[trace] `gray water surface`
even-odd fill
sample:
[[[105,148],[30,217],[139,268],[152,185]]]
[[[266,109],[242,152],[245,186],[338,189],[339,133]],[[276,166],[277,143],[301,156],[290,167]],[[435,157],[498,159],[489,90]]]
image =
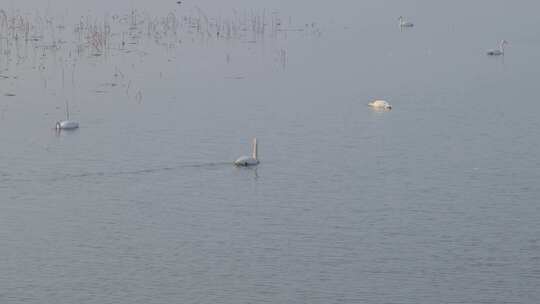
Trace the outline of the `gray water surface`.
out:
[[[540,146],[539,93],[540,32],[539,5],[534,1],[327,1],[187,1],[182,4],[135,1],[38,1],[14,2],[4,8],[9,15],[62,19],[67,29],[53,32],[68,42],[55,52],[38,45],[52,42],[52,30],[46,30],[42,41],[19,45],[21,63],[11,54],[0,59],[1,74],[10,77],[0,79],[0,303],[540,303],[540,265]],[[116,14],[128,18],[134,10],[142,22],[171,15],[198,18],[242,20],[243,16],[280,16],[283,31],[254,35],[249,29],[229,39],[187,28],[160,37],[135,34],[121,50],[121,34],[114,36],[112,50],[95,57],[89,49],[76,55],[74,25],[85,18],[95,25]],[[250,139],[258,137],[261,163],[257,168],[234,168],[232,160],[250,152]],[[79,131],[55,133],[54,121],[64,118],[66,99],[73,119],[80,121]],[[503,59],[486,57],[485,50],[496,47],[502,38],[510,42]],[[386,99],[395,107],[389,112],[374,112],[366,106],[370,100]],[[400,32],[397,20],[402,14],[416,26]],[[113,32],[128,32],[126,24],[112,23]],[[148,24],[137,25],[145,33]],[[9,49],[2,39],[1,50]]]

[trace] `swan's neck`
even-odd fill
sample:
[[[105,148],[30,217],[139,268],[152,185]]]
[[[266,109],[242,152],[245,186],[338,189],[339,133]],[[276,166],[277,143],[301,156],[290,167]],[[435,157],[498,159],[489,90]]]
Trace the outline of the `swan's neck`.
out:
[[[257,160],[258,154],[257,147],[258,149],[257,140],[255,137],[253,140],[252,154],[252,158],[256,160]]]
[[[504,53],[504,44],[506,43],[502,42],[501,41],[500,48],[501,53]]]
[[[68,122],[69,120],[69,104],[66,100],[66,115]]]

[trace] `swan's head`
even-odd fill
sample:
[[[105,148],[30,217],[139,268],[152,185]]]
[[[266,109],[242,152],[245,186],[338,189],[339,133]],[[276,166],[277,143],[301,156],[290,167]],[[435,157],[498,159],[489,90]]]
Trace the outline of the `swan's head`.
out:
[[[61,129],[61,125],[59,121],[57,121],[55,126],[57,130],[60,130]]]

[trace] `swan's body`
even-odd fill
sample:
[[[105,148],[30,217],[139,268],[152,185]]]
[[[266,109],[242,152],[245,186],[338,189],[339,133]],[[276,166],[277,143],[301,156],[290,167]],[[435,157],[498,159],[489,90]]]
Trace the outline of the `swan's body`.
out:
[[[259,164],[259,161],[257,157],[258,154],[257,149],[258,147],[256,138],[253,139],[252,148],[252,156],[242,156],[233,163],[237,166],[241,166],[245,167],[250,166],[255,166]]]
[[[56,129],[59,130],[69,130],[76,129],[79,127],[79,123],[75,121],[67,120],[63,120],[65,121],[58,121],[56,124]]]
[[[413,23],[405,21],[404,17],[402,16],[401,16],[398,18],[399,22],[399,26],[402,27],[413,27],[414,25]]]
[[[492,49],[487,51],[486,54],[489,56],[499,56],[504,55],[504,46],[509,43],[505,40],[502,40],[500,44],[499,49]]]
[[[387,101],[381,100],[376,100],[369,103],[367,105],[375,109],[391,110],[392,108],[392,107]]]

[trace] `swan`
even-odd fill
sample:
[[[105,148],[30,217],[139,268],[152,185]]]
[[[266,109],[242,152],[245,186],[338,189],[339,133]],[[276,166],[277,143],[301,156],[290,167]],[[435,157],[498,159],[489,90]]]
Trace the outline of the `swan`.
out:
[[[56,126],[55,126],[57,131],[62,130],[71,130],[79,128],[79,123],[75,121],[69,119],[69,106],[66,100],[66,120],[58,121],[56,122]]]
[[[56,129],[59,130],[69,130],[76,129],[79,127],[79,123],[75,121],[67,120],[63,120],[65,121],[60,121],[56,122]]]
[[[400,27],[413,27],[414,25],[413,23],[405,21],[404,17],[402,16],[401,16],[398,18]]]
[[[367,105],[375,109],[391,110],[392,108],[392,107],[387,101],[383,100],[376,100],[369,103]]]
[[[245,167],[250,166],[255,166],[259,164],[259,161],[257,157],[257,147],[258,147],[256,138],[254,138],[252,144],[252,156],[242,156],[237,159],[234,163],[236,166],[241,166]]]
[[[500,43],[499,49],[492,49],[488,50],[486,54],[489,56],[499,56],[504,55],[504,46],[509,43],[505,40],[502,40]]]

